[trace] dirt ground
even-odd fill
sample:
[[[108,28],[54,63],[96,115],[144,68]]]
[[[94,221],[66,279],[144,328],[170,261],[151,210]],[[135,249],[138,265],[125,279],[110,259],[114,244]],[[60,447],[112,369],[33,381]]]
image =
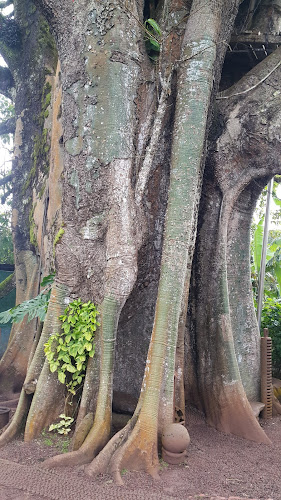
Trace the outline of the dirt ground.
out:
[[[281,500],[281,417],[261,422],[273,445],[260,445],[232,436],[222,434],[206,425],[201,415],[192,410],[187,417],[187,426],[191,439],[186,463],[176,466],[161,464],[161,481],[154,482],[146,473],[123,471],[124,487],[116,486],[109,475],[102,475],[95,479],[88,478],[80,468],[76,467],[52,470],[46,470],[39,466],[45,458],[66,450],[67,441],[56,441],[48,432],[35,442],[27,444],[18,439],[0,450],[0,500],[93,500],[130,499],[139,500],[168,499],[209,500],[236,499]]]

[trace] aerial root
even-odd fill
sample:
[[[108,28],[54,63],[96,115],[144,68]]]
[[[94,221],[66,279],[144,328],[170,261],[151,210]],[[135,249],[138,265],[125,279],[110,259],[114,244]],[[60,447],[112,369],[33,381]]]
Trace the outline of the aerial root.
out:
[[[49,458],[42,463],[42,467],[49,469],[49,468],[64,467],[78,465],[83,465],[88,463],[92,460],[92,455],[89,450],[87,454],[87,452],[82,452],[80,448],[80,450],[75,451],[64,454],[57,455]]]

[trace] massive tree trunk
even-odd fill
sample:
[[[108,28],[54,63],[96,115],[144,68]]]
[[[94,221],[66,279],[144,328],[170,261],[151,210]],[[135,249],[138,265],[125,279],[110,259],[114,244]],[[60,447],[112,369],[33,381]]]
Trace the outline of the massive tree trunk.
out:
[[[16,287],[16,304],[32,298],[38,294],[42,273],[49,270],[43,268],[41,253],[41,236],[36,238],[36,223],[40,226],[40,233],[44,224],[42,213],[38,222],[34,217],[38,211],[38,195],[46,181],[49,167],[49,130],[51,123],[46,123],[45,117],[48,111],[52,76],[57,59],[55,46],[52,40],[47,22],[33,4],[27,1],[15,1],[14,5],[16,21],[1,18],[0,52],[10,69],[10,93],[15,96],[16,129],[14,140],[13,179],[13,208],[12,225],[14,244]],[[38,324],[35,319],[29,323],[25,320],[19,324],[14,325],[11,333],[8,348],[0,362],[0,392],[7,395],[20,390],[25,378],[29,357]]]
[[[224,124],[223,131],[210,151],[205,174],[205,179],[201,204],[196,255],[194,262],[194,278],[196,282],[196,304],[193,300],[192,336],[194,337],[192,358],[196,361],[196,374],[198,393],[193,396],[194,374],[188,385],[190,397],[205,411],[208,422],[217,428],[258,440],[253,420],[250,427],[243,413],[252,414],[246,395],[251,402],[259,399],[259,346],[258,329],[251,298],[249,244],[251,215],[260,192],[270,177],[280,170],[279,158],[280,142],[276,132],[280,124],[279,106],[280,96],[272,91],[280,77],[280,49],[257,66],[246,77],[220,97],[218,102],[220,122]],[[258,105],[263,98],[263,107]]]
[[[23,342],[32,352],[17,412],[10,426],[0,438],[0,446],[11,438],[25,425],[25,441],[33,439],[62,412],[64,387],[50,371],[42,349],[49,336],[60,329],[59,316],[70,301],[77,298],[95,301],[100,312],[101,324],[98,335],[99,355],[89,363],[77,423],[90,413],[95,413],[92,428],[81,437],[79,449],[68,454],[54,457],[45,463],[47,467],[89,463],[85,471],[90,475],[109,469],[121,483],[121,468],[142,468],[157,477],[158,463],[158,437],[164,426],[174,420],[175,404],[183,411],[183,337],[193,260],[193,274],[190,298],[191,310],[186,386],[187,399],[204,411],[210,424],[221,430],[266,443],[268,439],[254,417],[248,401],[259,399],[259,345],[249,282],[249,231],[251,215],[260,190],[270,177],[281,170],[276,158],[281,144],[277,136],[280,95],[271,90],[278,85],[280,50],[264,61],[249,75],[217,100],[218,111],[213,112],[225,53],[240,2],[236,0],[155,2],[155,14],[162,30],[159,53],[155,63],[147,55],[144,39],[150,36],[144,27],[143,11],[148,14],[153,2],[131,1],[62,0],[59,6],[52,0],[37,0],[32,6],[34,30],[48,22],[56,40],[59,62],[55,77],[53,41],[39,46],[41,52],[52,61],[52,75],[47,76],[48,100],[45,79],[41,76],[45,58],[38,57],[38,111],[41,117],[32,133],[23,121],[27,114],[22,103],[16,111],[18,135],[28,129],[27,139],[34,162],[27,165],[26,187],[34,200],[24,204],[22,186],[17,176],[24,149],[22,138],[16,143],[15,180],[15,214],[21,213],[15,224],[16,271],[19,275],[21,255],[25,265],[32,257],[34,277],[28,277],[29,282],[39,286],[41,273],[56,267],[56,276],[42,333]],[[141,393],[135,412],[127,426],[110,440],[115,349],[117,340],[117,369],[124,373],[114,379],[119,390],[135,375],[134,391]],[[24,14],[15,1],[15,18],[23,24]],[[214,137],[211,121],[225,124]],[[23,75],[12,68],[21,88],[23,93]],[[28,213],[32,238],[24,233]],[[149,328],[152,332],[145,368],[144,355],[147,350]],[[53,245],[58,229],[63,229],[58,244]],[[34,395],[27,394],[26,388],[33,384]],[[244,272],[237,276],[236,268],[242,264]],[[264,102],[261,111],[257,111],[258,101]],[[46,138],[48,148],[41,144],[41,137]],[[21,204],[27,206],[26,211],[18,212]],[[50,172],[46,173],[46,162],[50,162]],[[141,372],[144,368],[144,377],[140,388]],[[35,179],[40,183],[39,187],[32,186]],[[193,259],[197,231],[196,253]]]

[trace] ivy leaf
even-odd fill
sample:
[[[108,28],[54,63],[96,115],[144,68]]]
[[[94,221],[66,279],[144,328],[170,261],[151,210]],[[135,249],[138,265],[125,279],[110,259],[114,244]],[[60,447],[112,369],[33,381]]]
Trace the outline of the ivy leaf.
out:
[[[160,52],[160,43],[155,40],[151,37],[150,37],[148,42],[150,46],[150,49],[156,51],[156,52]]]
[[[77,365],[77,369],[78,371],[82,370],[83,364],[81,361],[78,361],[76,367]]]
[[[67,323],[66,322],[63,326],[63,330],[65,334],[69,334],[70,330],[70,325]]]
[[[157,35],[161,36],[162,33],[160,28],[159,26],[155,20],[151,18],[148,18],[145,23],[146,27],[147,27],[151,26]]]
[[[63,384],[65,383],[65,379],[66,377],[65,373],[64,373],[60,371],[58,373],[58,380]]]
[[[57,369],[58,365],[59,364],[50,362],[50,369],[51,373],[54,373]]]
[[[61,359],[66,363],[70,364],[70,358],[68,354],[65,353],[63,354]]]
[[[51,350],[50,353],[49,351],[47,357],[49,362],[53,360],[54,356],[54,354]]]
[[[67,364],[66,369],[67,371],[71,373],[75,373],[76,372],[76,368],[72,365],[71,364]]]
[[[73,357],[75,358],[77,355],[78,349],[77,345],[72,345],[70,349],[69,350],[69,354]]]
[[[84,346],[80,346],[78,349],[78,354],[81,354],[79,355],[83,354],[84,350]]]

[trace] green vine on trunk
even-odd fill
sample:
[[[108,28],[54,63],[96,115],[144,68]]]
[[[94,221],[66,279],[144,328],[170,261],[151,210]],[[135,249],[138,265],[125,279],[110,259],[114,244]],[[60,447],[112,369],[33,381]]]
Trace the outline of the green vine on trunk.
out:
[[[149,56],[152,60],[157,60],[159,56],[162,40],[161,42],[161,37],[162,33],[160,27],[154,19],[149,18],[145,22],[144,26],[145,32],[145,39],[146,49]]]
[[[50,368],[51,373],[57,371],[58,375],[58,379],[61,383],[66,385],[68,392],[75,395],[80,386],[85,375],[87,362],[89,357],[93,357],[95,352],[95,345],[94,341],[96,328],[101,324],[96,320],[99,313],[94,304],[90,301],[83,303],[78,299],[69,304],[65,310],[63,315],[60,316],[62,332],[51,335],[44,349]]]

